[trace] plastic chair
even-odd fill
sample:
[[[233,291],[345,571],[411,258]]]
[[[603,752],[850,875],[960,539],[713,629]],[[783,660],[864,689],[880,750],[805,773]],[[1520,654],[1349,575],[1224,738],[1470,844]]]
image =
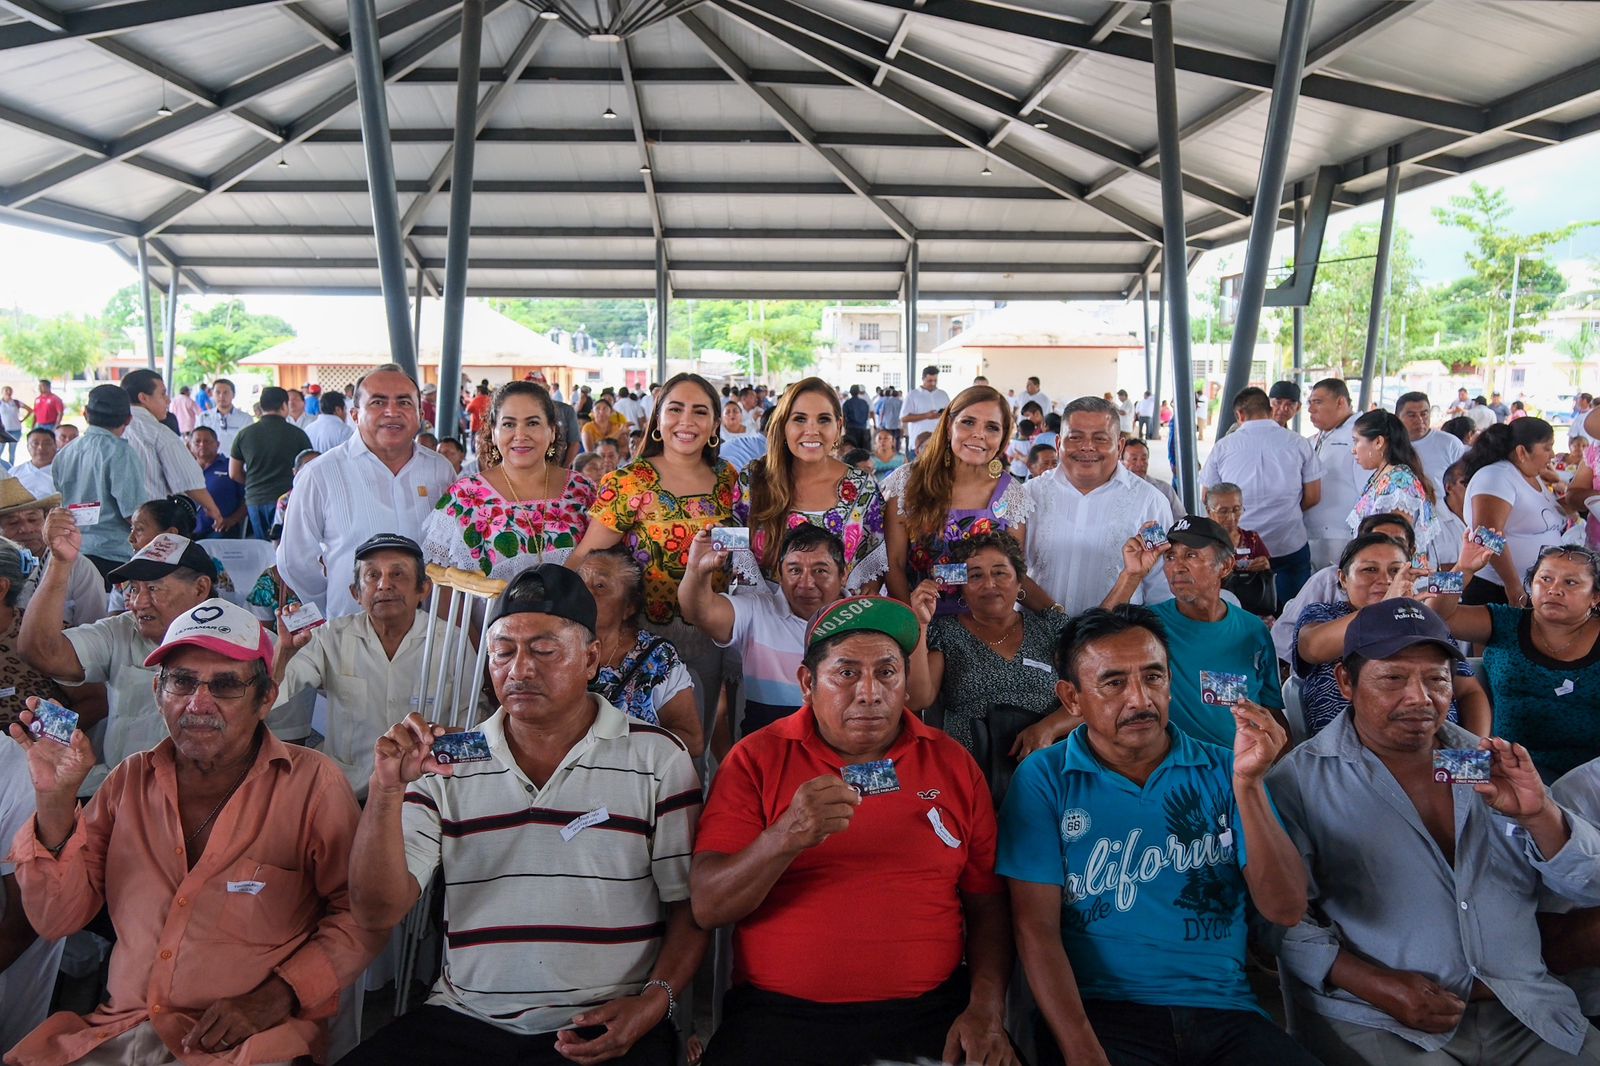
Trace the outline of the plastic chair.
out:
[[[275,547],[269,542],[251,539],[239,540],[207,539],[196,541],[211,557],[221,563],[234,585],[234,592],[219,596],[251,610],[262,621],[273,621],[273,616],[270,610],[249,604],[246,599],[262,574],[276,562]]]
[[[1284,703],[1284,712],[1289,728],[1291,746],[1298,745],[1309,738],[1309,731],[1305,716],[1301,693],[1302,681],[1291,673],[1283,682],[1282,691]]]

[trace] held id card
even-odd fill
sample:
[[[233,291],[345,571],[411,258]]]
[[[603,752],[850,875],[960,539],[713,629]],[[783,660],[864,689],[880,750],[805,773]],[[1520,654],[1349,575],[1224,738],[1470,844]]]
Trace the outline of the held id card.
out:
[[[79,715],[55,702],[48,700],[41,700],[33,713],[35,717],[28,730],[34,739],[46,738],[65,746],[70,746],[72,736],[77,727]]]
[[[1170,542],[1166,528],[1155,522],[1149,522],[1139,528],[1138,535],[1144,548],[1148,550],[1154,550]]]
[[[964,563],[940,563],[933,566],[933,577],[935,581],[943,585],[965,585],[968,580],[968,565]]]
[[[68,505],[68,510],[73,519],[75,526],[81,529],[97,525],[100,521],[101,503],[96,501]]]
[[[1491,779],[1492,751],[1477,749],[1438,749],[1433,752],[1434,780],[1439,783],[1458,784],[1473,784],[1487,782]]]
[[[1495,555],[1503,554],[1506,542],[1505,536],[1501,533],[1486,527],[1478,526],[1473,529],[1470,535],[1473,542],[1482,546]]]
[[[896,792],[900,790],[900,783],[892,759],[884,759],[871,762],[841,767],[841,775],[847,784],[854,788],[863,797]]]
[[[433,757],[440,765],[451,765],[461,763],[488,761],[493,758],[486,737],[481,731],[466,731],[445,734],[434,739],[432,750]]]
[[[710,532],[712,547],[719,551],[730,551],[736,549],[750,550],[750,530],[745,527],[726,527],[720,526],[711,528]]]
[[[315,603],[301,603],[296,610],[285,615],[284,624],[286,630],[292,634],[322,623],[325,619],[322,613]]]
[[[1203,702],[1208,705],[1231,706],[1246,698],[1248,689],[1248,679],[1246,675],[1202,670],[1199,675]]]
[[[1415,588],[1418,594],[1431,595],[1461,595],[1464,591],[1465,575],[1458,571],[1442,571],[1427,575],[1417,580]]]

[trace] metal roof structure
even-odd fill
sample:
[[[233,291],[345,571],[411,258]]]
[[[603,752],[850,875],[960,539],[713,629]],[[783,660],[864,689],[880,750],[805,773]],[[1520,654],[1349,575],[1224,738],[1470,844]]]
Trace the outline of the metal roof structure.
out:
[[[1022,299],[1118,298],[1134,294],[1158,262],[1163,233],[1148,4],[1117,0],[485,0],[468,293],[655,297],[659,253],[672,296],[897,299],[915,254],[922,296]],[[103,241],[131,260],[145,237],[155,274],[198,292],[377,293],[380,283],[345,0],[0,0],[0,220]],[[1382,197],[1388,166],[1399,164],[1399,189],[1413,188],[1600,129],[1600,3],[1479,0],[1316,0],[1281,207],[1309,194],[1320,172],[1334,186],[1334,210]],[[1283,0],[1181,0],[1173,10],[1185,228],[1192,251],[1236,241],[1249,229],[1284,12]],[[443,289],[461,0],[380,0],[376,4],[407,269],[433,295]]]

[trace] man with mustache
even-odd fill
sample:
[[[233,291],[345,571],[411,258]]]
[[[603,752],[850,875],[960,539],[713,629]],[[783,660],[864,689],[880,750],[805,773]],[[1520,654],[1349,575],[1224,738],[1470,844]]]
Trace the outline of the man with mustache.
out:
[[[1263,708],[1243,700],[1228,709],[1238,727],[1231,750],[1191,738],[1168,723],[1170,680],[1165,632],[1152,609],[1125,604],[1112,610],[1093,609],[1072,620],[1062,632],[1056,658],[1059,699],[1084,722],[1067,739],[1024,761],[1013,780],[1002,811],[998,871],[1009,883],[1018,947],[1038,1006],[1041,1062],[1083,1064],[1138,1063],[1147,1066],[1192,1066],[1239,1062],[1313,1066],[1315,1062],[1263,1013],[1245,981],[1247,903],[1273,924],[1293,927],[1306,910],[1306,876],[1295,850],[1274,815],[1262,780],[1287,742],[1285,731]]]
[[[23,906],[42,938],[59,938],[78,932],[106,907],[116,931],[106,1001],[88,1016],[58,1012],[22,1040],[5,1058],[13,1066],[65,1066],[69,1064],[165,1066],[179,1062],[283,1064],[322,1054],[341,989],[351,986],[385,938],[360,930],[351,914],[346,878],[358,811],[338,768],[318,752],[281,743],[263,725],[276,691],[268,670],[273,646],[249,610],[211,598],[178,615],[143,663],[158,672],[152,688],[168,737],[121,763],[81,811],[76,798],[96,759],[87,736],[75,729],[68,743],[29,734],[30,712],[9,733],[25,750],[38,810],[11,844]]]
[[[1358,611],[1346,630],[1337,680],[1352,709],[1290,754],[1268,777],[1282,819],[1310,874],[1310,911],[1281,944],[1281,965],[1295,980],[1303,1040],[1329,1066],[1366,1063],[1537,1066],[1560,1063],[1600,1063],[1600,1034],[1587,1022],[1573,991],[1550,974],[1542,954],[1537,911],[1557,899],[1589,908],[1600,903],[1600,831],[1552,799],[1524,747],[1498,738],[1481,739],[1445,720],[1452,695],[1452,664],[1462,656],[1444,622],[1422,603],[1391,598]],[[1462,770],[1461,748],[1482,751],[1491,763],[1488,779],[1474,784],[1440,778],[1439,763]]]
[[[690,852],[702,791],[683,743],[664,729],[627,718],[603,697],[586,690],[600,663],[594,598],[575,571],[547,563],[519,574],[501,595],[486,633],[490,677],[500,709],[477,725],[488,759],[454,764],[437,758],[442,730],[414,712],[379,739],[350,871],[354,912],[367,928],[386,931],[403,919],[438,869],[444,873],[447,922],[443,974],[425,1005],[393,1023],[341,1061],[347,1066],[473,1063],[477,1066],[548,1066],[610,1062],[623,1066],[675,1066],[678,1052],[672,1017],[704,954],[707,936],[695,926],[688,901]]]

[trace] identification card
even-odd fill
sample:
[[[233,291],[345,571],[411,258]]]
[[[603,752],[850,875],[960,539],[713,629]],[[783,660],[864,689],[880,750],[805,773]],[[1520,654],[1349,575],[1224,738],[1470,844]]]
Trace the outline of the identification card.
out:
[[[1246,698],[1248,687],[1248,679],[1246,675],[1202,670],[1200,674],[1200,684],[1202,692],[1202,700],[1205,704],[1231,706]]]
[[[1473,749],[1438,749],[1433,752],[1434,780],[1439,783],[1468,784],[1487,782],[1491,779],[1492,754],[1489,750]]]
[[[433,757],[440,765],[449,765],[458,763],[487,761],[493,758],[486,737],[481,731],[465,731],[445,734],[434,739],[432,750]]]
[[[101,503],[96,501],[68,505],[68,510],[78,528],[90,527],[98,524],[100,520]]]
[[[70,747],[73,732],[76,730],[79,718],[78,714],[50,700],[41,700],[33,712],[34,718],[29,728],[34,739],[45,738]]]
[[[1419,594],[1432,595],[1461,595],[1464,591],[1465,575],[1458,571],[1440,571],[1419,579],[1416,584],[1416,590]]]
[[[1473,542],[1482,546],[1495,555],[1503,554],[1506,542],[1503,534],[1494,530],[1480,526],[1474,528],[1470,535]]]
[[[742,527],[712,527],[711,532],[711,542],[714,548],[720,551],[728,551],[736,549],[748,550],[750,546],[750,532],[748,528]]]
[[[577,835],[585,829],[609,820],[609,813],[607,808],[602,806],[574,819],[560,830],[560,834],[565,842],[569,842]]]
[[[846,783],[855,788],[860,795],[865,796],[892,793],[900,790],[900,783],[892,760],[884,759],[871,762],[846,766],[842,767],[842,776]]]
[[[264,882],[250,880],[246,881],[228,881],[226,887],[228,893],[238,894],[259,895],[266,886]]]
[[[933,565],[933,576],[935,581],[944,585],[965,585],[968,580],[968,565],[964,563],[943,563]]]
[[[1170,542],[1169,541],[1166,528],[1156,522],[1149,522],[1139,528],[1138,535],[1145,550],[1153,550]]]
[[[306,602],[299,605],[295,611],[285,614],[284,625],[289,633],[296,633],[321,623],[325,620],[322,613],[315,603]]]
[[[930,808],[927,813],[928,819],[935,833],[944,844],[951,848],[959,848],[963,842],[951,833],[943,823],[941,815],[937,808]]]

